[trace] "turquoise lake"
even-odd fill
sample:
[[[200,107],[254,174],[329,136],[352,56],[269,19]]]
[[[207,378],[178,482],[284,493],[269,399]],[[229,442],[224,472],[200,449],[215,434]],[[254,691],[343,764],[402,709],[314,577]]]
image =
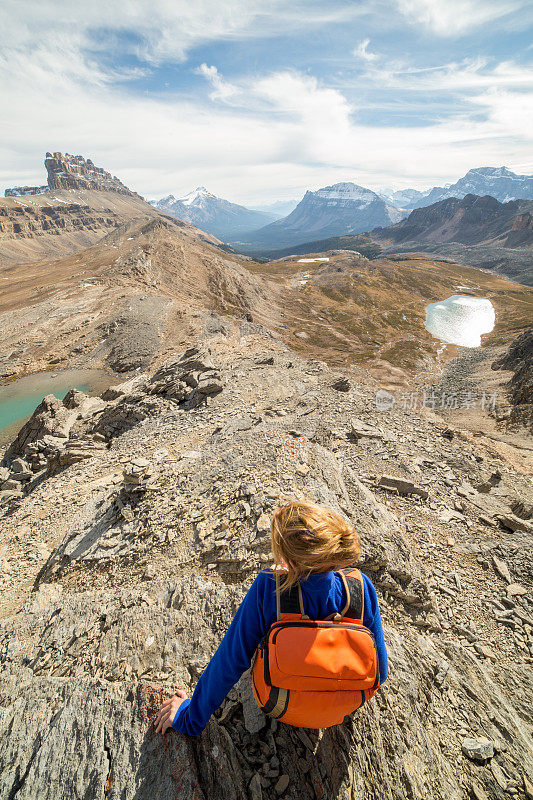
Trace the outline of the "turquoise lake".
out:
[[[69,370],[58,373],[38,373],[24,377],[0,387],[0,444],[5,444],[13,439],[22,425],[32,413],[46,395],[53,394],[59,399],[63,398],[72,387],[90,394],[99,393],[111,383],[110,377],[107,373],[91,370]]]

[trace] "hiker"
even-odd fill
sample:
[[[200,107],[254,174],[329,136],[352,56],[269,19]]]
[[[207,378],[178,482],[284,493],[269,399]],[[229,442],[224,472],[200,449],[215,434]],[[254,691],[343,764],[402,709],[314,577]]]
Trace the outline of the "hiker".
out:
[[[221,704],[231,688],[249,667],[254,657],[252,690],[257,703],[271,716],[294,725],[319,728],[337,724],[372,696],[388,677],[388,662],[376,592],[372,582],[353,566],[360,556],[360,539],[354,528],[335,512],[309,501],[294,501],[276,510],[271,521],[272,550],[276,567],[261,571],[254,580],[213,657],[201,676],[190,700],[182,690],[162,704],[155,721],[156,731],[164,734],[169,727],[184,734],[196,736],[202,732],[212,714]]]

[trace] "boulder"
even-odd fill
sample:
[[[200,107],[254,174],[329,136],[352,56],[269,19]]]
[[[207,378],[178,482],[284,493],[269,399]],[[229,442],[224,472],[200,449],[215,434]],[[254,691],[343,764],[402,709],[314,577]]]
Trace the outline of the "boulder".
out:
[[[58,438],[67,439],[78,414],[76,409],[70,409],[65,407],[62,401],[50,394],[46,396],[38,406],[30,418],[22,427],[13,443],[7,448],[4,459],[8,465],[18,456],[23,455],[27,445],[48,435]]]
[[[373,426],[358,419],[352,419],[350,424],[351,426],[351,433],[354,438],[359,439],[365,437],[384,438],[383,433]]]
[[[494,742],[484,737],[477,738],[465,738],[462,743],[462,752],[472,761],[484,762],[493,757],[494,753]]]
[[[427,489],[417,486],[412,482],[392,475],[384,474],[378,480],[377,485],[381,488],[391,491],[396,491],[400,494],[405,495],[418,495],[423,499],[427,499],[429,494]]]
[[[511,513],[497,515],[497,518],[502,526],[514,532],[518,531],[522,531],[530,533],[533,533],[533,523],[519,517]]]

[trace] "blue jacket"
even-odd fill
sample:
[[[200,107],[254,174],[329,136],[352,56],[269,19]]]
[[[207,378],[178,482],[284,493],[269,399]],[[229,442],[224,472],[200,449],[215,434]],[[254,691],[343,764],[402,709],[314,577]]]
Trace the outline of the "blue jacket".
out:
[[[258,574],[244,598],[219,646],[198,682],[191,699],[184,700],[176,714],[172,726],[176,731],[193,736],[200,734],[214,711],[219,707],[230,689],[249,667],[258,644],[276,618],[275,587],[272,570],[267,568]],[[305,613],[312,619],[323,619],[342,610],[346,601],[344,586],[338,573],[331,571],[323,573],[315,573],[301,583]],[[364,590],[364,609],[363,622],[374,634],[378,654],[381,684],[388,677],[388,662],[376,592],[369,578],[363,574]]]

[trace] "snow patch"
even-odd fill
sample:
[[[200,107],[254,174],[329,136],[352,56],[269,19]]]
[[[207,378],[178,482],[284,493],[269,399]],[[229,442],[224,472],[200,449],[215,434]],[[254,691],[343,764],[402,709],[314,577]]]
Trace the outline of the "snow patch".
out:
[[[178,199],[181,203],[188,206],[195,205],[199,205],[206,199],[210,197],[214,197],[205,187],[201,186],[189,193],[185,197]]]
[[[363,208],[375,199],[377,196],[374,192],[351,182],[344,182],[325,187],[314,192],[314,196],[324,199],[332,200],[365,201],[358,207]]]
[[[494,328],[495,320],[495,312],[492,303],[486,298],[481,298],[458,294],[450,297],[443,301],[426,305],[426,313],[425,328],[435,337],[446,343],[469,347],[479,347],[481,343],[481,335],[488,333]]]
[[[318,258],[306,258],[298,259],[297,263],[308,263],[323,262],[327,262],[331,261],[329,257],[320,257]]]

